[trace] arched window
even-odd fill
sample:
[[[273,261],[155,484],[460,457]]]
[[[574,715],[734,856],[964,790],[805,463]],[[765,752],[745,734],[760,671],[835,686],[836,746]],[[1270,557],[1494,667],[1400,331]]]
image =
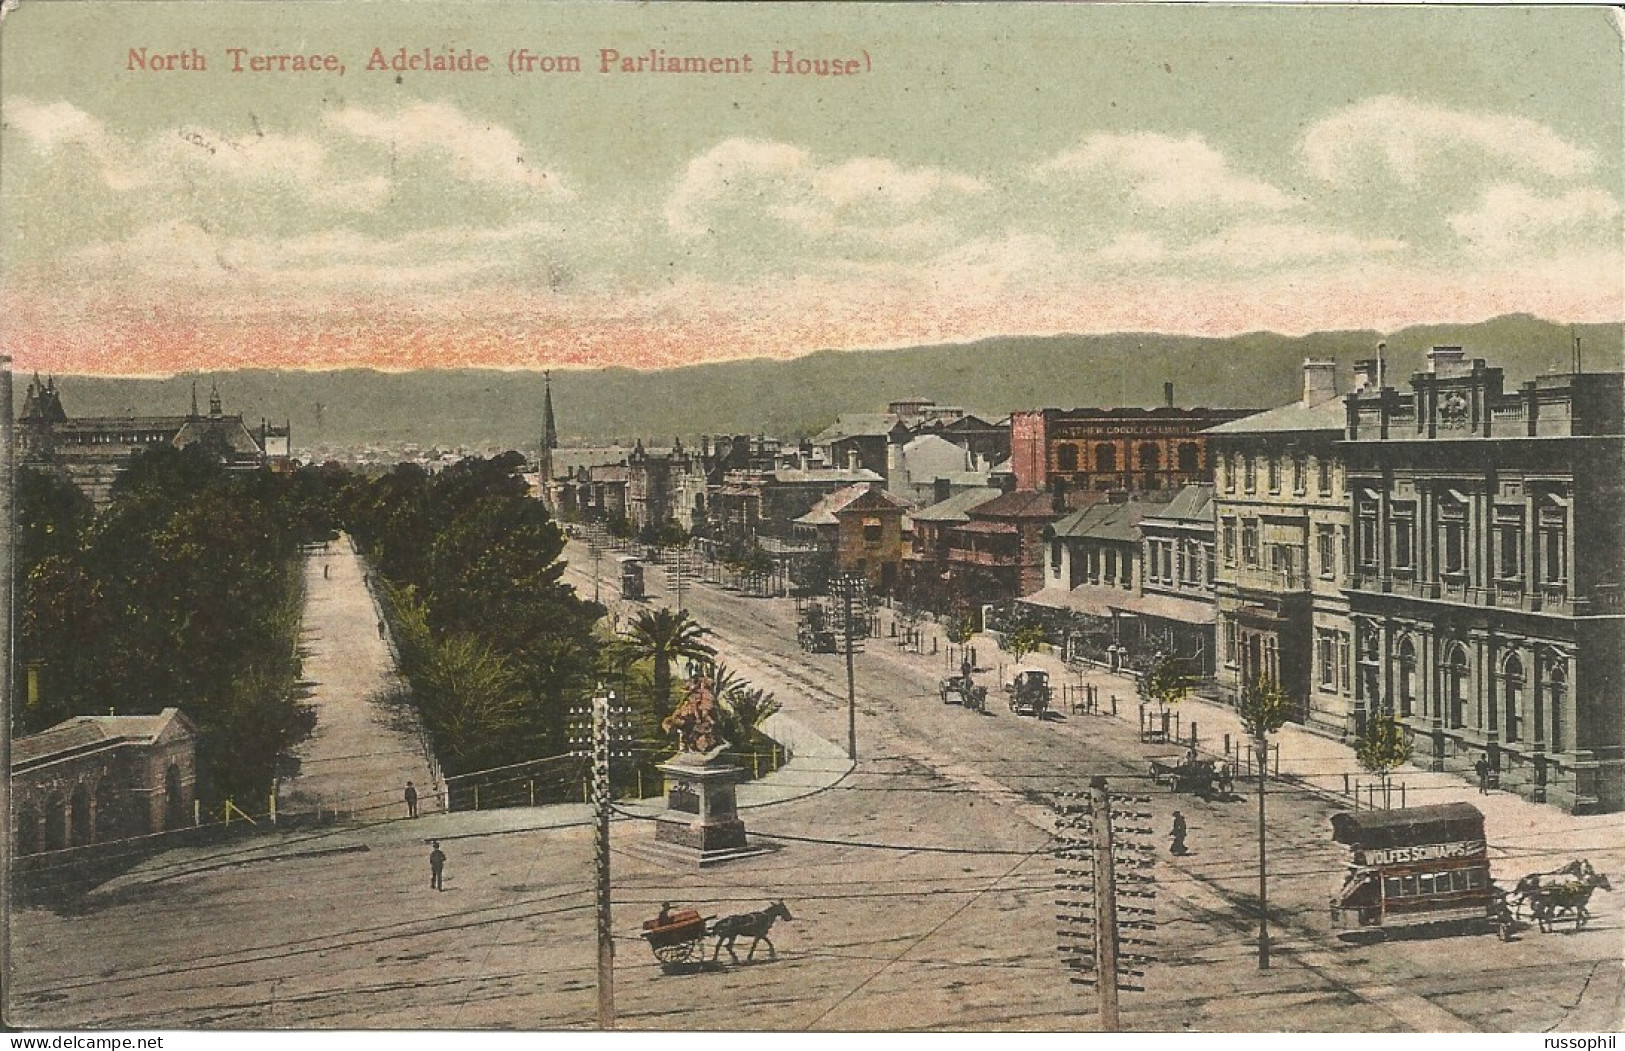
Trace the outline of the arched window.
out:
[[[1465,647],[1458,643],[1449,648],[1444,667],[1444,688],[1446,715],[1450,728],[1459,728],[1465,726],[1465,709],[1469,683],[1469,668],[1468,657]]]
[[[1553,748],[1561,749],[1562,744],[1561,730],[1563,719],[1563,709],[1567,694],[1567,663],[1562,657],[1553,657],[1548,665],[1546,677],[1547,707],[1550,714],[1550,742]],[[1535,736],[1537,743],[1543,741],[1542,726],[1540,719],[1541,712],[1537,711],[1536,715],[1537,721]]]
[[[1155,443],[1147,442],[1140,445],[1138,451],[1138,462],[1140,469],[1148,471],[1155,471],[1159,469],[1160,455],[1159,447]]]
[[[1415,645],[1411,638],[1407,636],[1401,640],[1398,649],[1399,691],[1400,713],[1402,717],[1412,716],[1417,694],[1417,658]]]
[[[1101,443],[1095,446],[1095,471],[1106,472],[1117,471],[1116,460],[1116,451],[1115,446],[1109,443]]]
[[[1178,449],[1178,468],[1180,472],[1187,474],[1194,474],[1200,470],[1200,449],[1195,443],[1182,443]]]
[[[1057,447],[1057,469],[1062,472],[1071,473],[1078,471],[1079,459],[1077,446],[1072,444],[1062,444]]]
[[[1503,707],[1504,722],[1503,727],[1503,739],[1508,742],[1519,741],[1521,734],[1523,693],[1525,688],[1525,676],[1522,660],[1515,654],[1509,654],[1502,665]]]

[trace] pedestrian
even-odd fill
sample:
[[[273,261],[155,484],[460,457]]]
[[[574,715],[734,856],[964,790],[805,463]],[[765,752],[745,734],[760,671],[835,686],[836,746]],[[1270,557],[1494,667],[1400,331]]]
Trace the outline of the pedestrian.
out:
[[[1186,843],[1187,831],[1187,823],[1182,813],[1176,810],[1173,814],[1173,821],[1171,833],[1171,846],[1170,851],[1173,855],[1182,856],[1189,853]]]
[[[324,575],[324,579],[330,579],[330,566],[325,564],[323,570]]]
[[[429,858],[431,873],[430,887],[438,891],[443,891],[443,871],[446,859],[446,855],[441,849],[438,841],[432,841],[432,848]]]
[[[378,637],[382,640],[385,636],[385,623],[381,618],[377,624]]]
[[[1488,795],[1489,779],[1491,768],[1487,753],[1480,756],[1475,765],[1475,769],[1478,780],[1479,794]]]
[[[414,818],[418,816],[418,795],[412,780],[407,780],[404,791],[404,797],[408,811],[409,818]]]

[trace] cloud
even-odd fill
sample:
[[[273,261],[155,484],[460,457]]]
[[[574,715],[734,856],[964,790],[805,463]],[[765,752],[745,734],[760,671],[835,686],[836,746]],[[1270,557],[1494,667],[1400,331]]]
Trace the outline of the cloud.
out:
[[[146,185],[148,177],[137,165],[130,149],[97,118],[65,101],[42,103],[21,96],[4,100],[3,115],[6,126],[19,130],[36,152],[49,159],[65,148],[75,146],[81,148],[109,187],[120,192]]]
[[[1506,254],[1548,244],[1556,238],[1566,243],[1591,241],[1601,232],[1617,239],[1620,202],[1612,195],[1597,188],[1577,187],[1555,197],[1542,196],[1517,183],[1496,183],[1485,190],[1474,209],[1449,216],[1448,224],[1459,236],[1484,252]]]
[[[1195,134],[1180,138],[1154,133],[1126,135],[1098,133],[1085,138],[1079,146],[1035,165],[1031,175],[1043,182],[1094,178],[1125,178],[1133,184],[1133,195],[1143,204],[1166,210],[1218,205],[1279,210],[1294,207],[1294,200],[1276,187],[1234,171],[1226,158]]]
[[[512,132],[498,125],[472,120],[458,108],[446,103],[419,102],[390,115],[354,106],[324,115],[325,126],[343,134],[384,145],[408,155],[426,154],[446,160],[455,174],[470,181],[562,194],[568,191],[559,175],[539,168],[526,159],[524,147]]]
[[[1314,264],[1402,252],[1408,247],[1404,241],[1391,238],[1373,238],[1301,224],[1242,224],[1230,228],[1213,237],[1194,244],[1180,253],[1184,258],[1211,261],[1238,270],[1267,268],[1288,264]]]
[[[1469,154],[1454,166],[1458,171],[1488,164],[1565,180],[1591,171],[1596,161],[1591,152],[1570,144],[1545,125],[1526,118],[1501,114],[1473,113],[1425,105],[1401,98],[1386,96],[1361,101],[1311,125],[1301,141],[1300,154],[1310,172],[1329,183],[1353,181],[1369,168],[1381,169],[1409,187],[1419,184],[1427,173],[1453,161],[1452,154]]]
[[[953,171],[931,167],[906,168],[886,158],[860,157],[837,163],[821,162],[805,149],[784,142],[730,138],[689,161],[662,210],[669,230],[688,239],[716,229],[719,225],[760,224],[765,220],[812,241],[846,235],[880,246],[907,247],[937,240],[945,233],[944,210],[989,188],[981,180]]]

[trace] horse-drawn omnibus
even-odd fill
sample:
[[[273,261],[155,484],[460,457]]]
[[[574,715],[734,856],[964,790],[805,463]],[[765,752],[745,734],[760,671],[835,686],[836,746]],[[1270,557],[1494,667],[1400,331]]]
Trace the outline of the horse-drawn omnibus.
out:
[[[621,594],[623,599],[641,600],[645,599],[644,566],[636,557],[625,556],[619,560]]]
[[[1332,816],[1333,840],[1351,849],[1348,876],[1330,905],[1333,927],[1347,934],[1446,923],[1503,923],[1506,904],[1492,883],[1482,813],[1468,803],[1453,803],[1405,809],[1340,813]]]

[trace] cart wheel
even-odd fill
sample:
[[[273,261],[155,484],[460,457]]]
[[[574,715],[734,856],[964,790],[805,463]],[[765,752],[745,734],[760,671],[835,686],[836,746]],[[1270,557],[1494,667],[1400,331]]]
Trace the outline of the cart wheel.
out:
[[[679,942],[653,948],[654,955],[664,968],[672,968],[691,962],[699,944],[699,940]]]

